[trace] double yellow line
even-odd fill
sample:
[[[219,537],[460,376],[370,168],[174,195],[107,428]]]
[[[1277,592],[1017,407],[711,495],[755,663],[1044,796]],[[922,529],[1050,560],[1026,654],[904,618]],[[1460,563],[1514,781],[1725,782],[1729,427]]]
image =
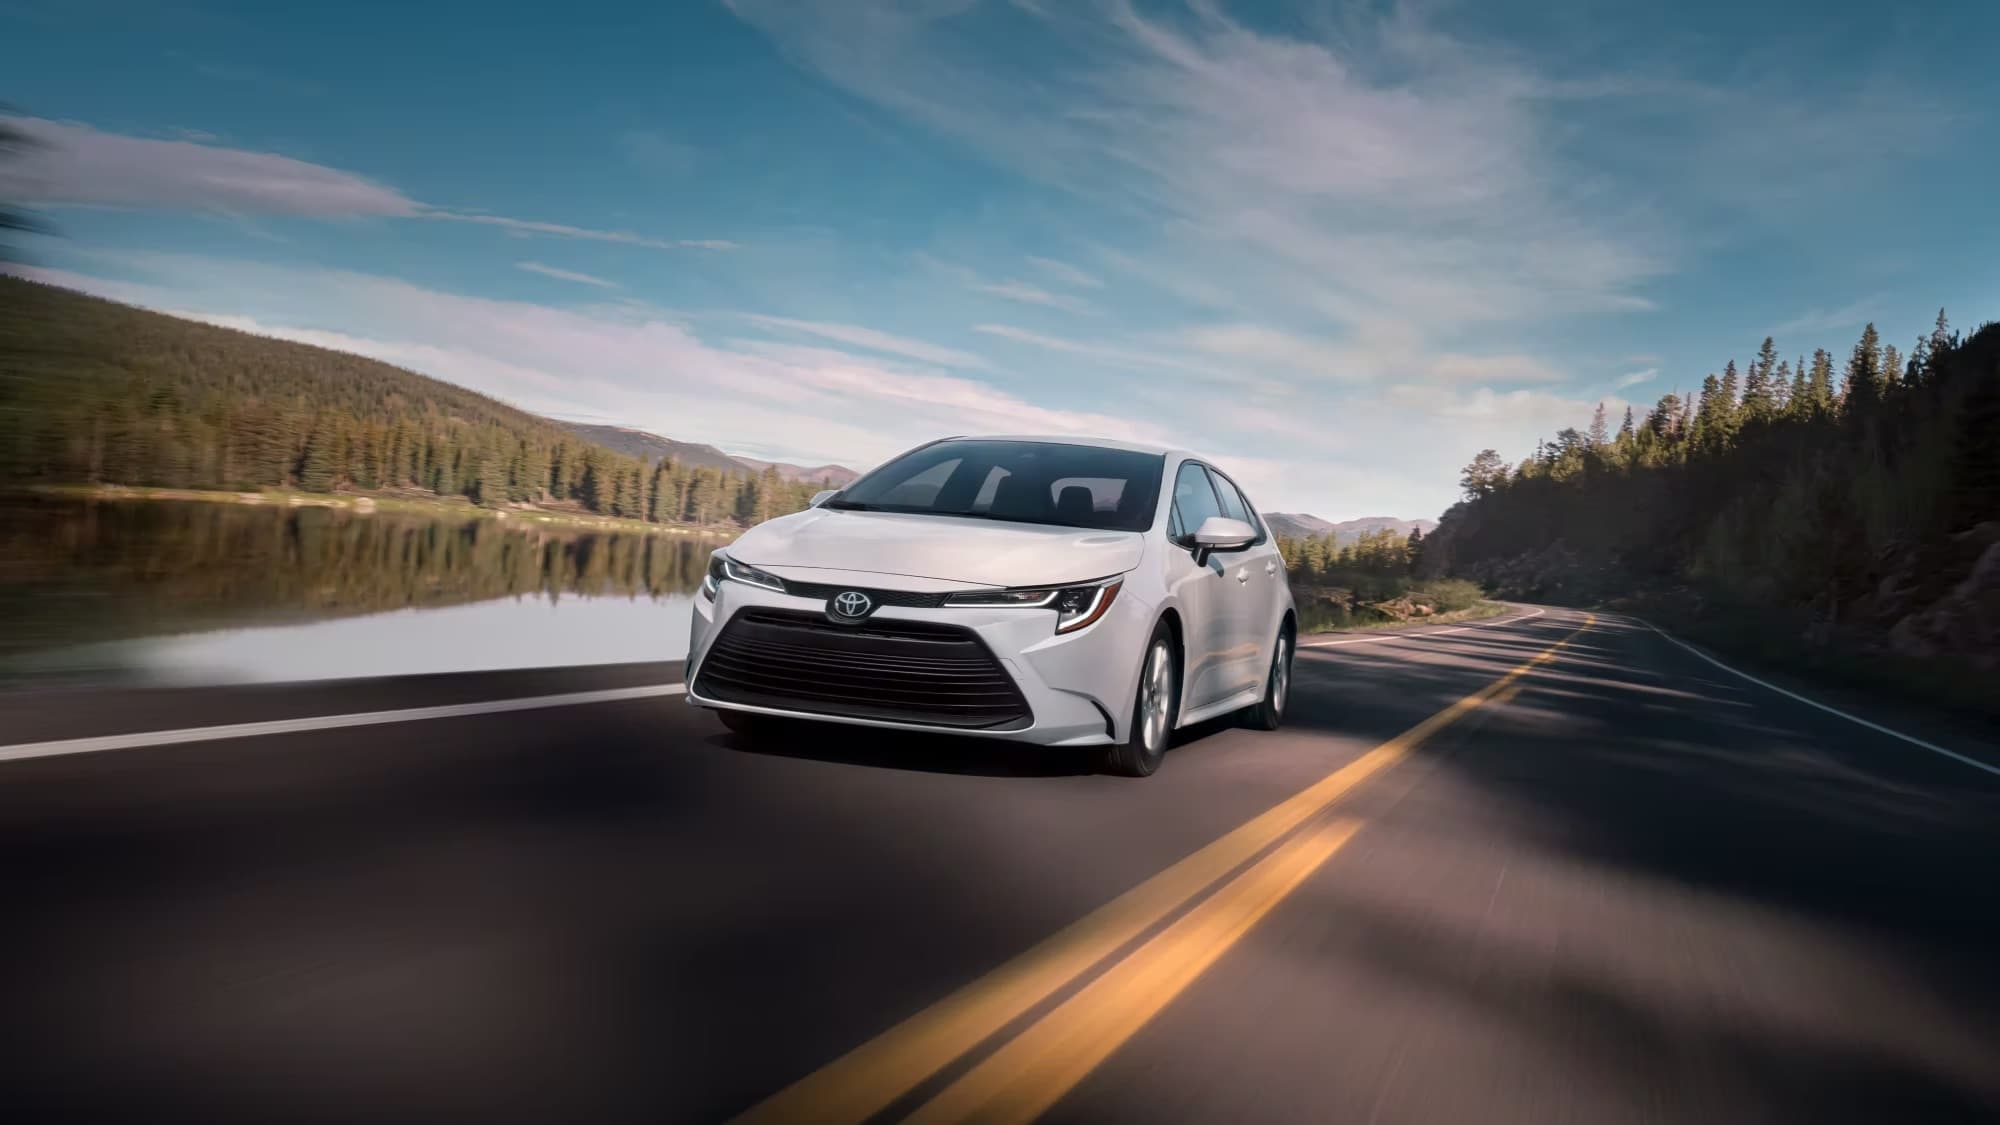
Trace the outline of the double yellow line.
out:
[[[769,1098],[736,1119],[736,1125],[786,1125],[797,1122],[856,1125],[873,1117],[1172,915],[1328,807],[1366,779],[1399,761],[1433,735],[1513,688],[1522,677],[1552,658],[1596,621],[1588,615],[1584,625],[1540,654],[1197,851],[981,978]],[[1334,820],[1285,842],[945,1087],[906,1119],[915,1125],[951,1122],[1028,1122],[1041,1114],[1156,1014],[1359,829],[1352,820]]]

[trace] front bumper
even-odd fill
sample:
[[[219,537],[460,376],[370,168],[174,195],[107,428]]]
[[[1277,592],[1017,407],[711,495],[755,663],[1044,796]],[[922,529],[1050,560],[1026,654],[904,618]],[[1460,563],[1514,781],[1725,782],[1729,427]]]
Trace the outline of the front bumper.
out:
[[[926,623],[966,629],[988,649],[1027,705],[1028,722],[1005,729],[977,729],[898,719],[830,713],[806,702],[770,706],[728,701],[703,694],[703,665],[712,645],[734,616],[747,610],[823,614],[825,600],[776,592],[737,582],[723,582],[713,600],[698,592],[692,617],[687,670],[687,702],[696,706],[811,719],[861,727],[927,731],[1056,746],[1099,745],[1123,738],[1131,717],[1143,647],[1152,627],[1147,608],[1121,596],[1096,623],[1070,634],[1055,635],[1053,611],[1015,608],[911,608],[886,605],[872,613],[869,621]],[[860,588],[880,588],[880,575],[873,582],[855,584]]]

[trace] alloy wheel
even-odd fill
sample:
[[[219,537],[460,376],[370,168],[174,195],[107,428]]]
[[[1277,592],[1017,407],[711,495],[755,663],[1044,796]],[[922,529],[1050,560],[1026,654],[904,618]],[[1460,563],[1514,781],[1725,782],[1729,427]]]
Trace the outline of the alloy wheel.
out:
[[[1285,706],[1288,691],[1291,665],[1289,637],[1281,634],[1276,645],[1272,675],[1272,702],[1275,709],[1281,714]]]
[[[1144,697],[1142,707],[1142,737],[1144,746],[1150,751],[1162,748],[1171,718],[1169,714],[1172,698],[1171,671],[1172,663],[1170,650],[1164,642],[1156,642],[1149,653],[1143,687]]]

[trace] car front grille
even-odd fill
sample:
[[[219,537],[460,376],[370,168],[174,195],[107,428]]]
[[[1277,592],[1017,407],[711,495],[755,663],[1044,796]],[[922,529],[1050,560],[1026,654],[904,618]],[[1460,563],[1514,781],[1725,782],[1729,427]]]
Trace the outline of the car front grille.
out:
[[[694,688],[695,695],[716,701],[817,714],[979,730],[1016,730],[1029,726],[1033,718],[1025,698],[993,654],[970,630],[948,624],[872,619],[858,625],[835,624],[816,614],[746,608],[729,619],[701,661]]]
[[[856,590],[866,595],[878,606],[913,608],[937,608],[943,605],[948,594],[875,589],[862,587],[797,582],[785,578],[783,582],[786,592],[795,596],[827,600],[841,592]]]

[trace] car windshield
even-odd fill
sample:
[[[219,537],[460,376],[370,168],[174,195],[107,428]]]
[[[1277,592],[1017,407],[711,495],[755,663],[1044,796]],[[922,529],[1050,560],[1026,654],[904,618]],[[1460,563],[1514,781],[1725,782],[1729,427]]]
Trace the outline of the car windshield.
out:
[[[977,440],[949,440],[917,449],[871,472],[823,505],[834,509],[958,516],[1027,523],[1140,532],[1150,527],[1154,517],[1164,465],[1163,455],[1049,442]]]

